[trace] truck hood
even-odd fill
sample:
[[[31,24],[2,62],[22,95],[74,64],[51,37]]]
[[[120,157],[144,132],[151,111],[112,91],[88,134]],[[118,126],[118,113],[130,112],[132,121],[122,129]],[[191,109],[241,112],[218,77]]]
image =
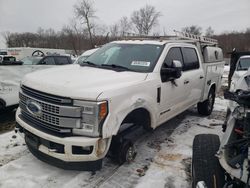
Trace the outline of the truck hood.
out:
[[[104,69],[77,65],[67,65],[54,68],[50,68],[45,70],[37,71],[33,73],[28,74],[23,78],[22,84],[33,89],[44,92],[50,94],[61,96],[69,97],[73,99],[96,100],[101,93],[111,89],[117,89],[135,84],[142,81],[146,79],[147,73],[141,73],[125,71],[121,72],[117,72],[113,70]]]

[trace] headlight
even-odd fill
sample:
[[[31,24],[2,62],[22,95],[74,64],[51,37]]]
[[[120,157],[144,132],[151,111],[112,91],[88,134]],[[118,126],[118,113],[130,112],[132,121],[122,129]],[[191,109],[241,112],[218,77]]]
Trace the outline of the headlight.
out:
[[[243,119],[245,114],[245,110],[244,107],[239,106],[235,107],[235,108],[232,114],[233,117],[239,120],[242,120]]]
[[[100,134],[101,126],[106,117],[108,113],[108,103],[107,101],[95,102],[82,101],[78,100],[74,100],[74,106],[80,106],[82,109],[82,116],[81,125],[80,129],[73,129],[73,133],[76,134],[91,136],[99,136]]]

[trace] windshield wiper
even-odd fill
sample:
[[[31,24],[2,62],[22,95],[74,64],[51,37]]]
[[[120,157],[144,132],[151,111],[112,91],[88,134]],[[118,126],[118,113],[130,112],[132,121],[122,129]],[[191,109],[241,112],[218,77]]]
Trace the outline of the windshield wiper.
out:
[[[133,71],[132,70],[124,66],[113,64],[101,64],[102,67],[105,67],[117,69],[121,69],[129,71]]]
[[[88,65],[97,67],[96,66],[98,65],[94,63],[89,61],[84,61],[79,65],[83,66],[87,64]]]

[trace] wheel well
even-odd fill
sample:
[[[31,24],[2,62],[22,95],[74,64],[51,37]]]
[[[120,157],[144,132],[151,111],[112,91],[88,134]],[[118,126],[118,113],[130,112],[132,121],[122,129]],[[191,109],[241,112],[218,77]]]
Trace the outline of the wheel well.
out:
[[[216,93],[216,85],[214,84],[210,87],[210,91],[212,88]]]
[[[149,111],[143,108],[140,108],[136,109],[129,113],[125,118],[122,123],[122,124],[129,123],[135,123],[136,125],[143,126],[146,128],[150,128],[151,124],[151,119]]]
[[[6,102],[4,100],[0,99],[0,110],[6,107]]]

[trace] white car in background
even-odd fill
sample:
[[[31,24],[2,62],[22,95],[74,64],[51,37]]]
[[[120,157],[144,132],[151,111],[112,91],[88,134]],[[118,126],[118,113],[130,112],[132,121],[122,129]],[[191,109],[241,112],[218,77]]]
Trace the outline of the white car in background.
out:
[[[81,56],[79,56],[75,62],[74,63],[74,64],[78,64],[81,63],[96,51],[100,48],[96,48],[88,50],[81,54]]]
[[[238,61],[236,65],[236,68],[234,73],[232,77],[232,80],[230,88],[231,91],[234,91],[235,87],[236,84],[239,79],[245,74],[246,74],[250,66],[250,55],[244,55],[246,56],[241,56]]]

